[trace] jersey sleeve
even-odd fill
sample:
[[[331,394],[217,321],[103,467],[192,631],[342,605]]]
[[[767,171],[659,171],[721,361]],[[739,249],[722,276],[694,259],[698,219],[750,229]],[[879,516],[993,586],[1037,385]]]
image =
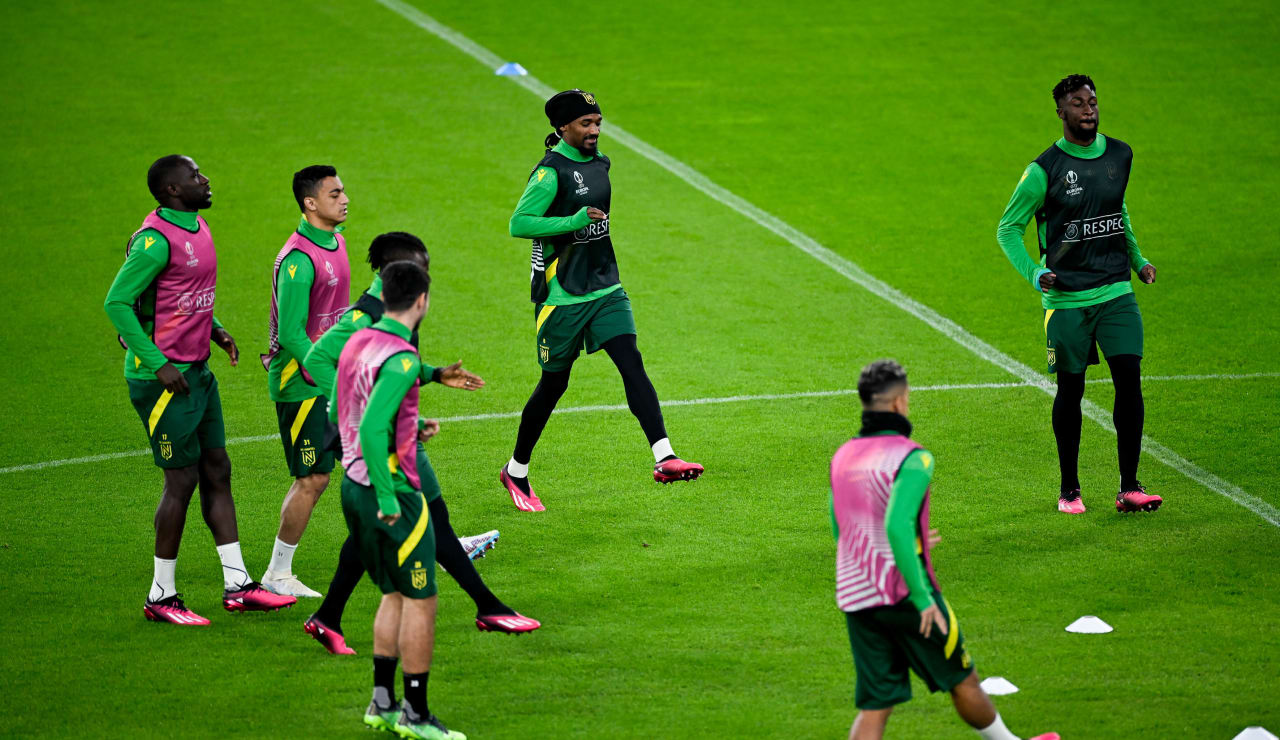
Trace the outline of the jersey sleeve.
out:
[[[932,454],[925,450],[914,450],[903,462],[894,481],[886,511],[885,520],[886,533],[897,569],[902,575],[909,590],[909,598],[916,609],[922,611],[934,604],[929,580],[925,571],[918,546],[922,546],[918,538],[928,534],[917,532],[918,515],[932,477],[933,461]]]
[[[532,174],[511,218],[509,228],[511,236],[519,238],[535,238],[572,232],[591,224],[585,206],[572,216],[564,217],[548,217],[544,215],[555,198],[558,178],[555,169],[541,165]]]
[[[306,333],[311,290],[314,279],[314,267],[310,258],[303,251],[295,250],[285,257],[279,268],[276,287],[278,340],[281,347],[304,363],[312,344]]]
[[[360,329],[372,324],[371,318],[364,312],[356,309],[352,309],[343,314],[339,322],[326,331],[312,346],[302,362],[317,385],[329,400],[328,414],[331,422],[337,422],[337,366],[343,348],[352,335]]]
[[[1032,217],[1043,205],[1047,190],[1047,175],[1040,165],[1033,162],[1027,166],[1004,211],[997,229],[997,242],[1013,266],[1034,289],[1040,290],[1039,277],[1049,271],[1030,258],[1023,242],[1023,236]]]
[[[135,302],[162,271],[169,261],[169,245],[167,240],[158,230],[146,229],[137,234],[133,240],[124,263],[118,272],[109,290],[104,303],[104,310],[117,332],[145,369],[153,373],[168,362],[141,324],[133,308]]]
[[[371,484],[375,491],[380,511],[387,515],[399,513],[400,509],[396,496],[391,471],[384,456],[390,448],[390,437],[393,421],[405,396],[418,378],[420,364],[416,353],[406,351],[394,355],[385,361],[372,388],[368,404],[358,430],[360,448],[363,452]],[[411,359],[410,363],[403,363],[403,359]]]
[[[1127,245],[1131,268],[1134,272],[1138,272],[1150,262],[1143,257],[1139,248],[1136,237],[1133,231],[1129,213],[1127,209],[1127,203],[1122,203],[1122,218],[1126,243]]]

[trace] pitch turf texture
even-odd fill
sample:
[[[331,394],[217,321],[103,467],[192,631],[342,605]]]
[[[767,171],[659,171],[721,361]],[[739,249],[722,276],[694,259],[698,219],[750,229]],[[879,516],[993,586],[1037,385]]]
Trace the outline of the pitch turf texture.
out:
[[[864,362],[896,356],[918,386],[1013,382],[1017,379],[610,138],[618,124],[1038,371],[1044,362],[1041,309],[994,244],[995,224],[1023,167],[1060,133],[1047,90],[1064,74],[1083,70],[1099,81],[1103,131],[1130,142],[1137,156],[1127,204],[1159,282],[1136,288],[1146,324],[1147,375],[1270,373],[1277,369],[1276,168],[1280,162],[1277,15],[1267,3],[1008,6],[906,2],[886,7],[667,2],[636,5],[420,4],[423,11],[553,86],[594,90],[607,114],[601,149],[613,158],[613,227],[648,369],[663,401],[851,389]],[[159,154],[192,154],[212,180],[215,207],[207,213],[220,253],[217,313],[238,340],[244,361],[233,370],[217,352],[243,549],[255,576],[265,568],[288,478],[275,436],[276,421],[255,356],[265,348],[271,260],[297,220],[288,177],[303,164],[334,162],[350,191],[353,288],[368,283],[361,254],[374,234],[404,228],[430,244],[434,282],[423,353],[440,364],[461,358],[490,383],[480,394],[429,388],[424,412],[440,418],[518,412],[536,380],[527,242],[506,236],[506,223],[546,133],[539,99],[374,0],[313,3],[45,3],[6,8],[1,40],[0,242],[5,261],[0,468],[143,448],[144,439],[121,378],[121,353],[100,305],[129,235],[150,207],[143,172]],[[708,468],[698,483],[657,487],[643,435],[625,410],[554,415],[535,454],[533,480],[549,511],[520,514],[495,482],[515,438],[515,418],[447,422],[430,448],[460,534],[501,529],[500,546],[479,568],[498,595],[545,626],[522,640],[475,631],[470,601],[443,574],[430,706],[471,737],[841,737],[853,716],[853,671],[842,618],[835,608],[826,473],[831,453],[859,426],[853,395],[668,406],[665,419],[678,451]],[[937,454],[932,519],[943,535],[936,566],[981,674],[1007,676],[1022,692],[996,701],[1011,728],[1026,735],[1055,728],[1068,738],[1229,738],[1249,724],[1280,730],[1280,528],[1148,456],[1140,477],[1167,502],[1156,515],[1115,514],[1114,436],[1086,419],[1080,467],[1089,514],[1070,518],[1054,511],[1057,478],[1047,394],[1027,387],[919,391],[911,397],[917,438]],[[373,586],[360,585],[344,625],[359,658],[330,658],[300,629],[314,601],[278,614],[231,616],[219,609],[219,564],[196,505],[191,509],[177,575],[190,606],[214,619],[207,630],[147,624],[139,613],[151,573],[152,519],[161,477],[145,456],[1,473],[0,735],[358,736],[369,693]],[[1147,434],[1197,465],[1277,507],[1277,377],[1147,381]],[[325,589],[344,531],[335,479],[298,550],[294,569],[306,584]],[[916,698],[893,714],[892,738],[971,738],[945,699],[916,685]],[[623,404],[622,382],[602,354],[581,360],[562,406]],[[1083,614],[1099,614],[1116,629],[1103,637],[1066,634],[1062,627]],[[1089,385],[1088,398],[1110,409],[1107,383]]]

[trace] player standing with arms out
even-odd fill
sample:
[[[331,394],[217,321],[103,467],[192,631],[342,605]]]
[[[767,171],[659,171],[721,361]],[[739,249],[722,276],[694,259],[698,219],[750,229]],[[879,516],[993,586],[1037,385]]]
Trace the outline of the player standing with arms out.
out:
[[[517,613],[498,599],[488,588],[471,561],[497,540],[499,533],[495,530],[471,537],[457,538],[451,525],[449,511],[424,447],[420,442],[417,454],[417,469],[435,534],[436,560],[458,583],[474,602],[477,610],[476,623],[480,630],[512,633],[527,632],[538,628],[540,623]],[[353,334],[378,322],[385,313],[380,270],[396,261],[411,261],[427,271],[430,257],[421,239],[400,231],[377,236],[371,243],[367,259],[375,274],[372,285],[343,316],[340,321],[316,341],[304,362],[318,387],[329,389],[330,398],[336,385],[337,367],[342,350]],[[345,607],[364,570],[354,537],[349,536],[342,545],[335,574],[319,608],[305,623],[305,629],[332,654],[355,654],[346,644],[341,622]],[[485,385],[480,377],[463,369],[460,361],[447,367],[434,368],[421,363],[420,384],[435,382],[449,387],[475,391]],[[416,328],[411,334],[410,343],[417,349],[420,345]],[[330,404],[330,418],[337,423],[337,406]]]
[[[908,420],[909,389],[905,370],[893,360],[879,360],[863,368],[857,386],[863,410],[861,431],[837,451],[830,466],[833,532],[837,540],[836,602],[845,615],[856,669],[856,706],[860,710],[850,730],[850,740],[880,740],[894,706],[912,698],[908,666],[934,691],[949,691],[958,714],[986,740],[1018,740],[1005,726],[979,681],[953,613],[940,592],[929,554],[938,541],[937,532],[929,528],[930,486],[934,463],[931,453],[909,438],[913,427]],[[1057,733],[1047,733],[1032,740],[1059,740]]]
[[[412,262],[395,262],[382,271],[385,314],[374,326],[356,332],[344,346],[337,370],[338,421],[343,449],[342,505],[347,525],[367,572],[384,593],[374,623],[374,693],[363,722],[376,729],[393,730],[404,737],[466,739],[461,733],[451,732],[428,710],[427,686],[433,649],[436,603],[434,535],[417,465],[417,447],[440,430],[434,419],[419,424],[420,359],[409,339],[428,309],[430,279],[424,270]],[[403,660],[404,702],[397,713],[394,680],[397,660]]]
[[[528,482],[528,468],[532,452],[554,408],[567,387],[572,366],[584,346],[589,354],[603,348],[621,373],[629,408],[638,420],[655,456],[654,479],[662,483],[695,479],[703,473],[703,466],[676,457],[666,432],[657,394],[645,371],[636,342],[636,329],[628,296],[621,285],[609,232],[610,160],[596,149],[603,115],[592,94],[576,89],[558,93],[546,102],[544,110],[555,132],[546,137],[547,153],[534,169],[509,224],[512,237],[533,239],[531,287],[541,377],[522,413],[513,456],[499,476],[516,506],[523,511],[546,510]]]
[[[1081,409],[1087,365],[1097,364],[1099,347],[1110,366],[1115,392],[1113,422],[1116,430],[1120,485],[1115,504],[1119,512],[1154,511],[1163,503],[1160,496],[1148,494],[1137,478],[1144,420],[1140,367],[1143,350],[1143,321],[1129,280],[1132,269],[1146,285],[1155,282],[1156,268],[1141,255],[1124,200],[1134,154],[1126,143],[1100,134],[1096,86],[1087,75],[1069,75],[1051,91],[1063,126],[1063,136],[1026,168],[1002,216],[996,236],[1001,247],[1018,272],[1042,295],[1049,372],[1058,375],[1052,418],[1060,466],[1059,511],[1075,515],[1085,512],[1077,473],[1082,419]],[[1041,262],[1032,262],[1023,245],[1023,235],[1031,216],[1035,215]]]
[[[276,593],[298,597],[320,597],[319,593],[306,586],[292,572],[292,558],[315,506],[327,486],[335,463],[333,451],[324,448],[328,400],[311,380],[304,362],[313,342],[338,321],[350,304],[350,269],[341,225],[346,221],[349,199],[334,166],[312,165],[293,174],[292,190],[302,214],[299,225],[276,256],[273,273],[273,288],[269,321],[269,351],[260,357],[268,373],[268,393],[275,404],[286,463],[294,480],[282,503],[280,524],[270,563],[261,581],[264,587]]]
[[[225,432],[217,381],[208,367],[211,340],[227,352],[234,367],[240,357],[234,340],[213,315],[217,273],[216,251],[208,226],[197,212],[212,206],[211,185],[190,157],[169,154],[152,164],[147,175],[148,188],[160,206],[148,215],[128,243],[125,261],[109,290],[104,307],[125,348],[124,372],[130,399],[140,417],[152,447],[154,463],[163,470],[164,486],[155,517],[154,579],[143,610],[147,619],[182,625],[207,625],[210,621],[187,608],[175,585],[176,560],[191,498],[198,485],[203,517],[211,532],[222,566],[225,588],[222,605],[229,611],[266,611],[292,605],[296,599],[267,592],[250,579],[242,558],[230,484],[231,464],[225,450]]]

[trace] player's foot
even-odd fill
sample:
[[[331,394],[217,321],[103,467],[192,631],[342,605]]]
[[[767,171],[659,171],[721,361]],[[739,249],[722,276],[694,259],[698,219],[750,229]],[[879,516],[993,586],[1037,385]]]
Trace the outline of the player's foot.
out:
[[[509,475],[505,465],[500,473],[500,482],[504,485],[517,508],[523,511],[536,512],[545,511],[545,507],[532,489],[527,478],[515,478]]]
[[[223,601],[224,608],[228,611],[276,611],[282,608],[290,607],[296,603],[296,598],[285,595],[279,595],[266,590],[257,582],[251,582],[234,590],[228,590],[224,592]]]
[[[511,615],[479,615],[476,620],[476,625],[479,631],[500,632],[510,634],[518,634],[530,632],[537,629],[541,626],[539,621],[516,613]]]
[[[429,740],[466,740],[466,735],[460,732],[449,730],[437,716],[430,714],[425,717],[415,716],[407,702],[402,702],[401,711],[395,723],[394,731],[403,738],[409,738]]]
[[[1028,740],[1062,740],[1059,734],[1055,732],[1049,732],[1033,737]]]
[[[703,466],[696,463],[686,462],[676,457],[672,457],[655,464],[653,473],[655,481],[665,484],[682,480],[696,480],[704,471]]]
[[[396,725],[400,710],[394,704],[385,708],[379,707],[372,700],[363,717],[364,723],[372,729],[383,731],[396,732]]]
[[[1081,514],[1085,513],[1086,509],[1081,496],[1081,490],[1077,488],[1070,491],[1061,493],[1058,502],[1058,510],[1063,513],[1072,514]]]
[[[181,593],[156,602],[148,601],[144,603],[144,615],[148,621],[167,622],[180,625],[195,626],[209,625],[210,621],[187,608],[182,600]]]
[[[485,552],[493,548],[498,540],[500,535],[498,530],[492,530],[482,534],[468,537],[461,537],[458,539],[469,559],[473,560],[485,557]]]
[[[1119,491],[1116,501],[1117,512],[1124,513],[1143,511],[1155,511],[1160,507],[1163,501],[1160,496],[1147,494],[1144,487],[1139,481],[1132,489]]]
[[[322,645],[329,653],[337,655],[353,655],[357,652],[348,647],[342,634],[330,628],[313,615],[304,624],[304,630]]]
[[[315,591],[304,584],[292,573],[280,574],[268,570],[264,575],[260,583],[263,588],[277,595],[299,597],[322,597],[321,593]]]

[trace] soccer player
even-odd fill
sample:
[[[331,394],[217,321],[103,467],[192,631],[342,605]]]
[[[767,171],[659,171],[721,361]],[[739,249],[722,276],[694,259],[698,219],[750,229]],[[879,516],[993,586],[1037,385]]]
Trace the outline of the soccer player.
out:
[[[486,631],[516,633],[532,631],[540,626],[539,622],[519,614],[499,600],[487,587],[471,561],[497,540],[498,532],[494,530],[468,538],[456,538],[440,487],[423,445],[418,444],[417,469],[436,537],[435,559],[459,584],[475,603],[477,628]],[[368,261],[375,274],[372,284],[340,321],[318,340],[304,360],[315,382],[332,396],[339,358],[344,347],[354,333],[375,323],[384,315],[381,270],[394,261],[411,261],[426,270],[429,266],[429,256],[423,243],[414,235],[402,232],[391,232],[374,238],[368,252]],[[338,565],[329,588],[318,610],[306,622],[305,629],[330,652],[336,654],[355,654],[345,643],[341,622],[345,606],[364,570],[354,538],[348,537],[340,550]],[[463,369],[460,362],[446,367],[434,368],[421,363],[420,383],[436,382],[449,387],[475,391],[485,385],[480,377]],[[418,333],[415,328],[409,342],[418,348]],[[336,423],[337,407],[331,403],[330,415]]]
[[[299,225],[276,256],[273,273],[273,289],[268,327],[269,351],[260,357],[268,373],[268,392],[275,405],[286,464],[294,480],[282,503],[280,523],[270,563],[261,581],[264,587],[276,593],[298,597],[320,597],[319,593],[303,584],[292,572],[292,559],[316,503],[328,485],[335,461],[333,452],[324,447],[328,400],[310,378],[304,361],[314,341],[339,320],[350,304],[350,271],[342,225],[347,217],[349,199],[334,166],[312,165],[293,174],[292,191],[302,213]]]
[[[1100,134],[1096,87],[1089,76],[1073,74],[1060,81],[1051,91],[1063,126],[1063,136],[1026,167],[998,225],[997,240],[1008,258],[1030,285],[1041,293],[1049,373],[1057,373],[1057,389],[1051,416],[1060,465],[1059,511],[1070,514],[1085,513],[1077,471],[1086,367],[1097,363],[1099,347],[1110,366],[1115,393],[1113,412],[1120,477],[1116,508],[1119,512],[1154,511],[1163,503],[1160,496],[1148,494],[1137,477],[1144,419],[1139,365],[1143,354],[1143,323],[1131,284],[1131,269],[1148,285],[1156,280],[1156,268],[1141,255],[1124,200],[1134,154],[1126,143]],[[1023,234],[1034,213],[1041,258],[1038,264],[1029,257],[1023,245]]]
[[[225,433],[217,380],[208,367],[211,341],[227,352],[234,367],[240,354],[233,338],[214,316],[217,269],[216,250],[207,224],[197,211],[212,207],[211,183],[189,156],[169,155],[154,161],[147,174],[148,189],[159,204],[128,242],[125,260],[108,292],[104,307],[125,348],[124,373],[131,401],[139,415],[152,447],[154,463],[163,471],[164,484],[155,517],[154,578],[142,612],[147,619],[182,625],[207,625],[210,621],[187,608],[175,585],[176,560],[190,501],[198,485],[203,517],[212,534],[224,575],[223,607],[229,611],[265,611],[293,605],[296,599],[267,592],[250,579],[242,557],[230,484],[231,464],[225,449]]]
[[[418,407],[421,361],[409,339],[428,309],[430,277],[417,263],[395,261],[382,271],[385,314],[378,323],[354,333],[343,349],[338,366],[337,405],[343,455],[342,505],[347,525],[367,572],[384,593],[374,621],[374,692],[363,722],[376,729],[393,730],[405,738],[465,738],[464,734],[450,731],[428,710],[427,687],[433,649],[436,602],[434,533],[417,466],[417,447],[439,431],[438,421],[419,422]],[[397,710],[394,681],[397,660],[403,660],[404,703]]]
[[[567,388],[572,366],[584,346],[589,354],[603,348],[621,373],[629,408],[639,421],[655,457],[654,480],[663,483],[695,479],[703,473],[703,466],[678,459],[667,436],[657,395],[644,369],[636,341],[636,330],[629,299],[622,287],[609,231],[610,160],[596,149],[603,116],[594,95],[576,88],[556,94],[543,106],[554,132],[545,138],[546,154],[534,169],[509,224],[512,237],[532,238],[531,298],[533,302],[540,380],[523,410],[513,454],[499,477],[518,509],[531,512],[546,510],[527,479],[532,452],[556,404]]]
[[[909,389],[905,370],[894,360],[878,360],[867,365],[861,373],[857,387],[863,410],[861,431],[837,451],[830,466],[833,532],[837,540],[836,601],[845,616],[857,673],[855,701],[859,711],[849,733],[850,740],[877,740],[883,736],[892,708],[912,698],[908,667],[934,692],[949,691],[958,714],[986,740],[1015,740],[982,688],[952,610],[941,595],[929,554],[939,540],[936,531],[929,528],[929,499],[934,460],[930,452],[909,438],[913,427],[908,420]],[[1047,733],[1032,740],[1059,740],[1057,733]]]

